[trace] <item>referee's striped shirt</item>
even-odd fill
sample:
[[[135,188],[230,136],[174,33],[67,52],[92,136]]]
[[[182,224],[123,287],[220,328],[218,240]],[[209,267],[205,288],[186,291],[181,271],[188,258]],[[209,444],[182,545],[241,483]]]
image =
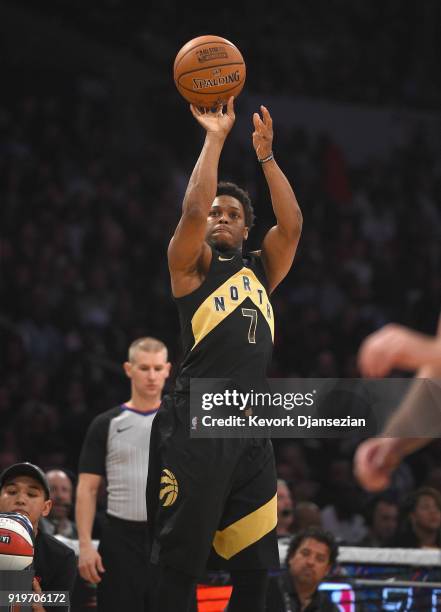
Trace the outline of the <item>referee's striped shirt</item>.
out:
[[[143,412],[122,405],[111,409],[97,416],[90,425],[81,451],[79,463],[79,472],[96,474],[105,477],[107,486],[107,514],[121,519],[133,521],[147,521],[146,502],[146,487],[149,457],[149,446],[152,421],[158,410]]]

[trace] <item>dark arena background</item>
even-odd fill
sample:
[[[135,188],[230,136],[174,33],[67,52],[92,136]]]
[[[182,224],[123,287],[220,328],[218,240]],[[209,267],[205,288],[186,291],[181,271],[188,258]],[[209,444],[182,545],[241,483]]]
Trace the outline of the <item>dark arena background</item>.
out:
[[[75,481],[80,447],[91,418],[128,398],[129,386],[121,367],[132,339],[152,334],[167,343],[173,365],[179,363],[181,352],[177,312],[171,297],[166,248],[179,217],[184,190],[204,136],[172,82],[174,55],[189,38],[215,33],[236,43],[248,66],[245,87],[236,102],[236,123],[222,155],[219,176],[248,188],[258,217],[248,245],[256,249],[273,221],[269,195],[251,144],[252,114],[263,103],[271,110],[275,127],[274,153],[293,185],[303,213],[303,232],[292,270],[272,298],[277,327],[271,377],[358,377],[356,354],[366,335],[392,320],[433,335],[441,305],[441,36],[441,4],[438,0],[372,2],[341,0],[265,4],[245,1],[234,7],[200,7],[191,13],[185,3],[145,3],[116,0],[1,1],[0,14],[0,469],[26,459],[45,469],[64,468]],[[342,611],[387,610],[441,610],[441,551],[387,557],[376,547],[370,556],[354,547],[357,541],[342,543],[340,562],[325,585]],[[360,437],[340,439],[274,440],[279,477],[287,481],[295,504],[313,501],[322,511],[345,499],[347,515],[367,527],[372,496],[358,486],[352,476],[352,459]],[[400,464],[389,492],[399,505],[421,485],[441,491],[441,443],[438,439]],[[206,582],[217,586],[200,588],[200,611],[223,611],[228,597],[228,576],[209,575]],[[79,580],[72,610],[79,611],[94,607],[94,589]],[[105,509],[104,491],[98,503]],[[99,540],[99,520],[93,536]]]

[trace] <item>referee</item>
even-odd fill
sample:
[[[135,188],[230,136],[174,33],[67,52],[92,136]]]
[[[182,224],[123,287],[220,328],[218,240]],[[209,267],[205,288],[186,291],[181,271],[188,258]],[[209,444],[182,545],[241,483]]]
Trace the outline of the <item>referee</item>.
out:
[[[148,560],[147,549],[147,519],[145,493],[148,467],[150,434],[152,422],[161,402],[161,394],[170,370],[166,345],[157,339],[146,337],[134,340],[129,349],[128,361],[124,363],[124,370],[131,382],[131,399],[97,416],[90,425],[80,455],[76,507],[76,519],[80,544],[79,569],[81,575],[85,580],[98,585],[97,591],[98,611],[103,612],[120,612],[129,606],[132,612],[144,612],[146,593]],[[92,529],[96,511],[97,493],[104,479],[107,487],[107,512],[98,550],[92,545]]]

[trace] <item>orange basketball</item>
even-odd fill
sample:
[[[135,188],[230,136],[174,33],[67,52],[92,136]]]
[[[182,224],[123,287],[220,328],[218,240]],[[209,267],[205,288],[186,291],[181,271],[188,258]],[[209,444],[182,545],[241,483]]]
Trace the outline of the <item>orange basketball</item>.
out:
[[[223,38],[218,36],[205,35],[192,39],[181,48],[176,57],[174,64],[174,81],[179,92],[187,101],[199,107],[210,108],[220,103],[225,104],[230,96],[237,96],[241,91],[245,82],[246,70],[244,60],[239,50],[234,44]]]

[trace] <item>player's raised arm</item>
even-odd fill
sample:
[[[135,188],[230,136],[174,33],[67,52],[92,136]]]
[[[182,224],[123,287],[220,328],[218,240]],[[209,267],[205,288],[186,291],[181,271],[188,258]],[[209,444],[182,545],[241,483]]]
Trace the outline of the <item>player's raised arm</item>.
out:
[[[267,108],[261,105],[262,118],[257,112],[253,116],[254,129],[253,136],[253,145],[263,170],[269,188],[273,208],[277,224],[269,230],[263,241],[262,250],[262,260],[268,280],[269,289],[271,293],[283,279],[291,268],[301,233],[302,223],[302,215],[293,190],[288,180],[276,162],[272,153],[273,131],[272,119]]]
[[[235,118],[232,96],[228,102],[225,113],[221,105],[215,112],[203,110],[190,106],[193,116],[206,131],[205,141],[202,150],[194,168],[185,194],[181,218],[170,243],[168,251],[168,259],[171,276],[173,294],[178,297],[187,293],[191,290],[191,279],[194,278],[197,286],[198,276],[200,275],[201,261],[204,257],[208,260],[202,263],[203,267],[209,267],[211,252],[205,240],[208,213],[216,196],[218,177],[218,167],[220,156],[225,140],[233,125]]]

